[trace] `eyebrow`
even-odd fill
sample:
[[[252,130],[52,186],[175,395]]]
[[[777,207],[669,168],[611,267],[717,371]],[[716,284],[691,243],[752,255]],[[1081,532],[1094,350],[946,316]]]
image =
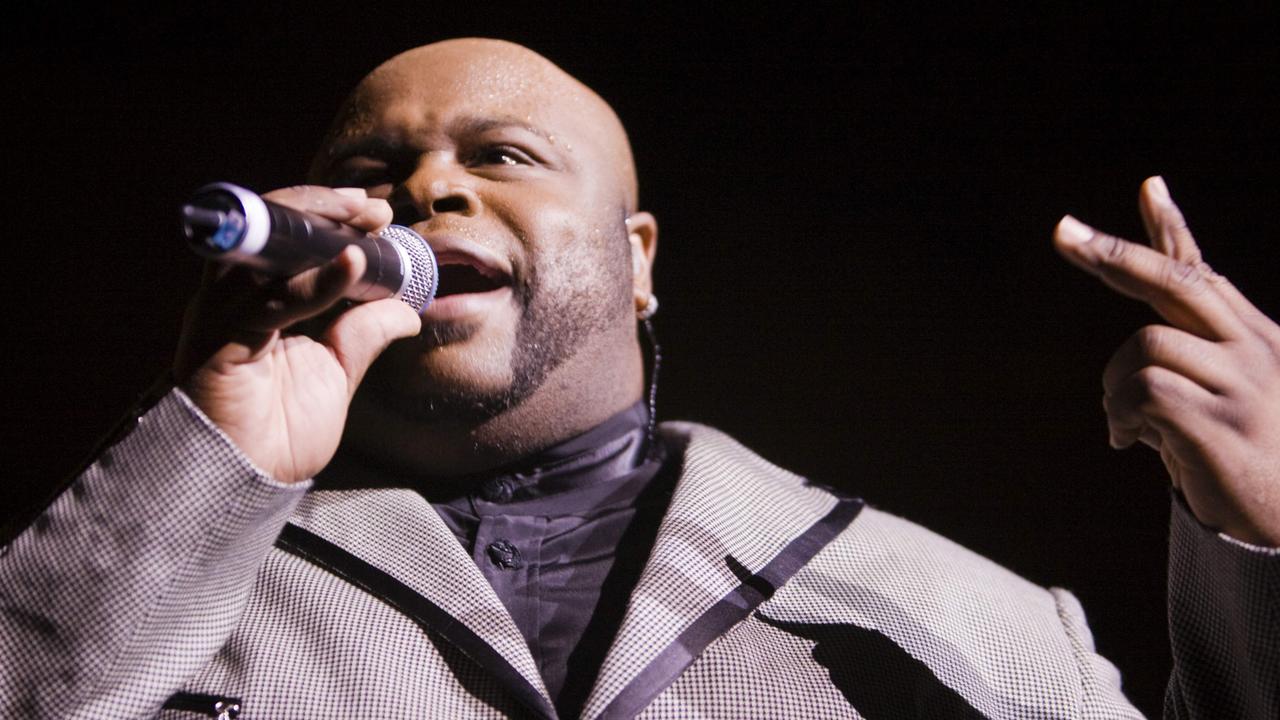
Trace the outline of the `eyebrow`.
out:
[[[358,155],[389,156],[405,151],[405,144],[376,134],[368,134],[351,141],[337,141],[330,146],[328,153],[330,163]],[[476,134],[498,129],[515,128],[525,130],[553,143],[552,134],[535,126],[530,122],[511,116],[484,117],[480,116],[466,116],[451,122],[447,130],[451,135],[464,134]]]
[[[530,132],[546,140],[550,141],[552,134],[535,126],[529,121],[512,116],[481,117],[473,116],[465,116],[451,123],[450,130],[477,133],[498,129],[513,127]]]

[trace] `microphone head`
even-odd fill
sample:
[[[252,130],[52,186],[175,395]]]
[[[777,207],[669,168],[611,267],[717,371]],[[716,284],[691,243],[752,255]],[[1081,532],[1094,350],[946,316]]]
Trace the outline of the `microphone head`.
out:
[[[380,237],[393,243],[401,249],[409,260],[406,269],[404,282],[398,295],[401,300],[420,313],[428,306],[435,296],[438,286],[438,266],[433,252],[426,242],[418,233],[407,227],[399,225],[389,225],[380,233]]]

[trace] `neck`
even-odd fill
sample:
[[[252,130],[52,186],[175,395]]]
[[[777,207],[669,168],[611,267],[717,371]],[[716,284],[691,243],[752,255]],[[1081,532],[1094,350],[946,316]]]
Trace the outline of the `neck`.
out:
[[[545,382],[521,403],[491,418],[475,423],[413,423],[360,394],[352,405],[340,454],[403,474],[443,477],[479,473],[517,462],[524,457],[585,432],[637,402],[643,394],[643,368],[638,344],[621,356],[601,363],[601,356],[586,352],[576,354],[549,374]]]

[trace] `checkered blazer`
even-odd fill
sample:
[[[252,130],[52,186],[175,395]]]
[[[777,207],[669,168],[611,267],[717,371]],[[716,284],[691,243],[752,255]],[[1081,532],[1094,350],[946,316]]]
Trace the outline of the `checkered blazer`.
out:
[[[470,556],[420,495],[400,488],[308,492],[307,484],[282,485],[263,475],[177,390],[145,414],[131,434],[103,454],[0,556],[0,716],[7,718],[284,718],[555,717],[529,647]],[[684,454],[681,478],[649,559],[583,713],[584,717],[1114,718],[1139,716],[1121,693],[1118,672],[1096,653],[1080,607],[1069,591],[1040,588],[916,525],[842,497],[770,465],[719,432],[694,424],[664,424],[663,437]],[[1278,717],[1280,554],[1235,543],[1205,531],[1184,510],[1175,509],[1172,528],[1171,603],[1175,664],[1166,714],[1171,717]]]

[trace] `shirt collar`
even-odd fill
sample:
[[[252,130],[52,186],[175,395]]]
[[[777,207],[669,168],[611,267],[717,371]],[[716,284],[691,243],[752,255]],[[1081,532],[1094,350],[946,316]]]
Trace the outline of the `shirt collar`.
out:
[[[462,477],[423,479],[422,492],[435,503],[465,496],[473,496],[482,501],[502,504],[517,503],[599,485],[606,481],[623,478],[646,463],[652,453],[648,433],[648,410],[643,402],[638,402],[588,431],[545,449],[508,466],[484,473]]]
[[[403,487],[416,489],[434,503],[470,497],[498,500],[505,503],[556,494],[628,475],[652,461],[660,462],[663,454],[659,443],[651,442],[648,432],[648,409],[644,402],[637,402],[591,429],[503,467],[479,473],[446,477],[416,476],[402,475],[341,454],[317,477],[318,489],[337,489],[347,487]]]

